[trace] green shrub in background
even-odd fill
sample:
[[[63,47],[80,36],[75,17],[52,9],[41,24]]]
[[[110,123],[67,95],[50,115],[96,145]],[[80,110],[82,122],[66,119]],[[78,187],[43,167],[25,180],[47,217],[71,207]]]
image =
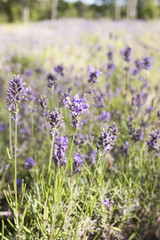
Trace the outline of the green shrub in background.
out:
[[[138,5],[138,18],[144,19],[148,19],[157,18],[159,14],[159,10],[157,6],[156,4],[155,6],[155,1],[153,0],[139,0]]]

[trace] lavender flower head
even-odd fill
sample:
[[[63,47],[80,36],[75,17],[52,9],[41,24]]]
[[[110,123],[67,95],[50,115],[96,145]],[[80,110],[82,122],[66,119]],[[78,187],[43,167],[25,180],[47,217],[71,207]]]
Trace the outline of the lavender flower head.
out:
[[[120,149],[121,153],[123,157],[127,156],[128,152],[128,148],[129,144],[127,140],[125,143],[125,146],[121,146]]]
[[[86,143],[87,139],[88,138],[84,137],[84,135],[80,133],[81,134],[75,135],[74,142],[74,144],[80,147],[81,147],[81,143],[83,145]]]
[[[90,83],[97,83],[98,81],[97,82],[98,77],[102,75],[102,74],[103,73],[98,70],[94,70],[96,69],[92,66],[89,66],[88,69],[88,73],[89,71],[88,76],[89,76],[88,81]]]
[[[63,165],[67,163],[66,151],[67,151],[69,141],[67,137],[65,137],[61,136],[58,140],[57,138],[55,145],[54,143],[54,151],[52,160],[58,168],[62,167]]]
[[[35,160],[30,157],[28,157],[25,163],[26,169],[28,170],[32,168],[32,167],[36,165]]]
[[[51,129],[51,135],[53,135],[59,128],[60,127],[63,120],[63,117],[61,112],[60,114],[56,108],[53,112],[50,112],[50,116],[49,118]]]
[[[98,116],[97,120],[100,120],[104,122],[108,122],[110,119],[110,112],[102,111],[102,113]]]
[[[105,155],[106,152],[112,150],[112,149],[114,145],[114,141],[116,140],[117,136],[117,128],[115,124],[115,122],[111,127],[110,125],[107,132],[107,134],[103,128],[103,131],[101,133],[101,137],[100,135],[99,140],[97,146],[99,155],[101,156]]]
[[[3,123],[1,124],[0,125],[0,131],[3,132],[5,131],[6,127],[7,126]]]
[[[104,108],[105,106],[106,98],[106,94],[105,93],[100,91],[101,92],[95,91],[94,92],[94,98],[95,106],[98,108]]]
[[[65,105],[67,101],[68,97],[70,97],[70,93],[72,89],[70,88],[68,88],[66,92],[62,93],[61,94],[61,98],[59,102],[59,105],[60,107]]]
[[[55,86],[57,82],[57,77],[51,74],[50,73],[47,77],[49,84],[48,82],[48,87],[51,88]]]
[[[131,72],[132,75],[134,76],[140,73],[141,68],[142,70],[143,64],[142,60],[138,59],[135,61],[135,67]]]
[[[89,153],[89,159],[91,163],[91,164],[95,164],[96,162],[96,157],[97,155],[95,151],[93,150],[92,149]]]
[[[73,168],[75,172],[80,172],[82,167],[83,159],[79,153],[76,153],[74,159],[74,161]]]
[[[62,64],[57,66],[56,67],[55,65],[54,70],[58,75],[63,76],[64,76],[64,68]]]
[[[114,202],[112,199],[110,202],[108,198],[105,198],[103,202],[104,206],[105,205],[109,208]]]
[[[132,97],[132,105],[135,107],[141,108],[142,106],[142,97],[140,93],[136,94],[136,95]]]
[[[9,111],[15,111],[16,105],[18,102],[19,104],[21,100],[22,100],[24,96],[23,97],[24,86],[25,84],[20,76],[18,74],[16,77],[16,74],[10,82],[9,85],[9,89],[7,90],[6,97],[7,104],[6,107]]]
[[[68,97],[66,98],[65,107],[69,109],[71,113],[72,121],[72,125],[70,122],[69,124],[73,127],[77,128],[81,126],[83,124],[80,124],[80,116],[81,116],[88,111],[89,105],[89,104],[85,97],[85,93],[82,98],[79,98],[78,94],[75,94],[71,102],[70,97]]]
[[[43,117],[47,117],[47,113],[46,109],[48,105],[47,101],[48,103],[48,101],[45,96],[42,96],[41,94],[39,101],[40,104],[42,108],[42,115]]]
[[[151,68],[152,64],[151,60],[153,60],[147,56],[143,58],[143,68],[147,70]]]
[[[22,179],[17,179],[17,186],[23,185],[22,184]]]
[[[153,111],[153,107],[151,105],[146,108],[146,112],[149,113],[152,111]]]
[[[106,66],[107,71],[114,71],[115,67],[115,64],[113,63],[108,63]]]
[[[126,62],[130,62],[131,59],[130,58],[132,49],[129,47],[127,47],[123,50],[121,50],[121,54],[123,58]]]
[[[113,53],[110,49],[107,54],[108,60],[111,61],[113,60]]]
[[[24,99],[27,101],[31,101],[35,100],[35,96],[34,95],[31,87],[27,87],[25,88],[23,94],[24,92]]]
[[[160,132],[159,130],[155,130],[153,131],[148,135],[150,135],[150,139],[151,140],[147,141],[148,148],[148,151],[157,150],[155,151],[160,151]]]

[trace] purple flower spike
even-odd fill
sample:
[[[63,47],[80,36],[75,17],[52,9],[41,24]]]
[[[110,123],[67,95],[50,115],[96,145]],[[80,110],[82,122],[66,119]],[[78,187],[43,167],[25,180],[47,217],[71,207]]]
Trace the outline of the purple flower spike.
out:
[[[148,151],[154,151],[152,150],[160,151],[160,131],[158,130],[154,130],[156,131],[152,131],[150,134],[150,139],[151,140],[147,141],[148,148]]]
[[[113,63],[108,63],[106,66],[107,71],[114,71],[115,67],[115,64]]]
[[[5,131],[6,127],[7,126],[3,123],[1,124],[0,125],[0,130],[1,132]]]
[[[147,113],[151,113],[149,112],[153,111],[153,107],[152,106],[148,106],[146,109]]]
[[[101,135],[99,138],[98,145],[97,143],[98,152],[100,155],[101,156],[105,155],[106,152],[112,150],[112,149],[114,145],[114,141],[116,140],[117,136],[117,128],[115,124],[115,123],[111,126],[109,126],[107,133],[106,133],[103,128],[103,132],[102,130]]]
[[[83,163],[83,159],[79,153],[76,153],[74,159],[74,163],[73,168],[75,172],[80,172],[81,171],[82,163]]]
[[[152,59],[147,56],[143,58],[143,68],[147,70],[151,68],[152,64],[151,61]]]
[[[54,146],[54,151],[52,160],[58,168],[59,168],[66,164],[67,162],[66,152],[68,148],[68,145],[69,141],[67,137],[65,137],[61,136],[60,138],[56,140],[56,142]]]
[[[109,208],[114,202],[112,199],[110,202],[108,198],[105,198],[103,202],[104,206],[105,205]]]
[[[48,87],[51,88],[55,86],[57,82],[57,77],[51,74],[50,73],[47,77],[49,84],[48,82]]]
[[[62,121],[63,121],[63,117],[61,113],[60,114],[56,108],[53,112],[50,112],[50,119],[49,117],[51,128],[51,135],[53,135],[54,131],[57,131],[61,125]]]
[[[15,111],[15,107],[16,103],[20,103],[20,102],[23,98],[24,84],[25,86],[25,84],[20,76],[18,74],[16,77],[16,74],[10,82],[9,85],[9,89],[7,90],[6,97],[7,103],[6,108],[10,111]]]
[[[143,139],[144,134],[143,133],[141,128],[137,129],[136,128],[133,134],[133,139],[136,141],[142,141]]]
[[[123,58],[126,62],[130,62],[131,59],[130,58],[131,53],[132,49],[129,47],[127,47],[123,50],[121,50],[121,54]]]
[[[17,179],[17,184],[18,186],[22,185],[22,179]]]
[[[93,83],[97,83],[98,81],[97,82],[98,77],[102,75],[102,72],[98,71],[100,70],[95,70],[95,68],[91,66],[89,66],[88,69],[89,75],[88,73],[89,79],[88,77],[88,82]]]
[[[67,97],[65,103],[65,107],[69,109],[71,111],[72,123],[69,123],[71,126],[76,128],[81,127],[82,124],[80,124],[80,116],[87,112],[89,107],[89,104],[85,97],[85,93],[82,98],[79,98],[78,94],[75,94],[71,102],[70,97]]]
[[[111,61],[113,60],[113,53],[110,49],[107,54],[108,60]]]
[[[55,65],[54,70],[58,75],[63,76],[64,76],[64,68],[62,64],[57,66],[56,67]]]
[[[32,168],[32,167],[36,165],[35,160],[30,157],[29,156],[25,163],[26,169],[28,170]]]
[[[105,111],[103,111],[99,116],[97,119],[98,120],[100,120],[104,122],[108,122],[110,119],[110,113]]]
[[[142,106],[142,95],[138,93],[137,95],[136,93],[136,95],[132,97],[132,105],[135,107],[141,108]]]
[[[121,153],[123,157],[127,156],[128,152],[128,148],[129,144],[127,140],[125,143],[125,146],[121,146],[120,149]]]
[[[95,151],[93,150],[91,150],[89,154],[89,159],[91,163],[91,164],[95,164],[96,162],[96,157],[97,155]]]
[[[42,115],[43,117],[47,117],[47,113],[46,109],[48,105],[48,101],[45,96],[42,96],[41,94],[39,101],[40,104],[42,108]]]

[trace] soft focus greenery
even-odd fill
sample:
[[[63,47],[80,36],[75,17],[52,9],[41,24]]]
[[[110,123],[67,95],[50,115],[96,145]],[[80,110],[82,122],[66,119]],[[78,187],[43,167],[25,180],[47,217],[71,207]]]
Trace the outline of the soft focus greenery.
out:
[[[35,1],[30,0],[26,1],[27,0],[0,0],[0,22],[20,22],[22,19],[22,10],[24,7],[28,7],[30,12],[29,16],[30,21],[35,21],[45,19],[51,19],[51,0],[33,0]],[[115,0],[97,0],[94,4],[88,5],[79,1],[72,3],[62,0],[58,0],[57,17],[83,18],[96,18],[105,17],[113,19],[115,18]],[[137,13],[138,18],[143,19],[149,19],[156,18],[160,16],[160,10],[159,1],[151,0],[138,0]],[[126,0],[121,7],[121,17],[124,18],[126,17],[126,8],[127,0]]]

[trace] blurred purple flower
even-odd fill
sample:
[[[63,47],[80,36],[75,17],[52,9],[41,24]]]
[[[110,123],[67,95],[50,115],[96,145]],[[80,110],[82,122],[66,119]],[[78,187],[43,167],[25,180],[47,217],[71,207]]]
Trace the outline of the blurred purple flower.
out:
[[[76,153],[74,159],[74,161],[73,168],[75,172],[80,172],[82,167],[83,159],[79,153]]]
[[[112,150],[112,149],[114,145],[114,141],[116,140],[117,136],[117,128],[115,122],[111,127],[110,125],[107,132],[107,134],[103,128],[103,131],[101,133],[101,137],[100,135],[99,140],[97,146],[98,152],[100,155],[101,156],[105,155],[106,152]]]
[[[7,126],[3,123],[1,124],[0,125],[0,130],[1,132],[5,131],[6,127]]]
[[[150,140],[148,141],[147,142],[148,147],[148,151],[157,150],[155,151],[160,151],[160,132],[159,130],[155,130],[153,131],[148,135],[150,136]]]
[[[95,151],[93,150],[92,149],[89,153],[89,159],[91,163],[91,164],[95,164],[96,162],[96,157],[97,155]]]
[[[110,202],[108,198],[105,198],[103,202],[104,206],[105,205],[109,208],[114,202],[112,199]]]
[[[22,185],[22,179],[17,179],[17,184],[18,186]]]
[[[143,68],[147,70],[151,68],[152,64],[151,60],[152,62],[152,58],[151,58],[147,56],[143,58]]]
[[[23,97],[24,86],[25,84],[20,76],[18,74],[16,77],[16,74],[10,82],[9,85],[9,89],[7,90],[6,97],[7,103],[6,108],[10,111],[15,111],[15,107],[16,103],[21,103],[19,102],[23,99],[24,95]]]
[[[35,95],[34,95],[31,87],[26,87],[23,92],[24,96],[24,99],[27,101],[32,101],[36,99]]]
[[[30,69],[25,69],[25,73],[24,71],[25,75],[30,76],[32,75],[33,71]]]
[[[107,54],[108,60],[111,61],[113,60],[113,53],[110,49]]]
[[[115,64],[113,63],[108,63],[106,66],[107,71],[114,71],[115,67]]]
[[[142,106],[142,98],[141,94],[137,93],[139,94],[136,94],[136,95],[132,97],[132,105],[135,107],[141,108]]]
[[[26,169],[28,170],[32,168],[32,167],[36,165],[35,160],[30,157],[28,157],[25,163]]]
[[[57,81],[57,77],[53,76],[55,75],[49,74],[47,77],[47,78],[49,82],[48,87],[51,88],[56,85]]]
[[[142,141],[143,139],[144,134],[143,133],[141,128],[137,129],[135,129],[133,135],[133,139],[136,141]]]
[[[54,70],[58,75],[63,76],[64,76],[64,68],[62,64],[57,66],[56,67],[55,65]]]
[[[110,119],[110,112],[102,111],[102,113],[98,116],[97,120],[100,120],[104,122],[108,122]]]
[[[67,163],[66,151],[67,151],[69,141],[67,137],[62,136],[58,139],[57,139],[54,145],[54,151],[52,160],[58,168],[62,167],[63,165]]]
[[[146,109],[146,112],[149,113],[152,111],[153,111],[153,107],[152,106],[148,106]]]
[[[80,148],[82,143],[84,145],[87,139],[88,138],[84,137],[84,135],[80,133],[81,134],[75,135],[74,142],[74,144],[79,146]]]
[[[127,156],[129,143],[128,142],[127,140],[125,143],[125,146],[121,146],[120,149],[120,151],[123,157]]]
[[[42,96],[41,94],[39,101],[40,104],[42,108],[42,115],[43,117],[47,117],[48,114],[47,113],[46,109],[48,105],[48,99],[47,101],[46,96]]]
[[[132,51],[130,47],[127,47],[123,50],[121,50],[121,54],[123,58],[126,62],[130,62],[131,51]]]
[[[88,82],[93,83],[99,82],[97,80],[100,75],[102,75],[102,72],[98,71],[100,70],[95,70],[95,68],[91,66],[89,66],[87,70],[88,70],[89,74],[88,73],[89,79],[88,77]]]
[[[54,133],[54,132],[58,132],[57,131],[61,125],[61,124],[63,120],[63,117],[61,112],[60,114],[56,108],[53,112],[50,112],[50,116],[49,118],[51,129],[51,135],[55,134]]]
[[[69,109],[71,111],[72,123],[69,123],[71,126],[77,128],[81,126],[80,121],[79,123],[80,119],[80,116],[87,112],[89,107],[89,104],[85,97],[85,93],[82,98],[79,98],[78,94],[75,94],[71,102],[70,97],[68,97],[66,98],[65,107]]]

